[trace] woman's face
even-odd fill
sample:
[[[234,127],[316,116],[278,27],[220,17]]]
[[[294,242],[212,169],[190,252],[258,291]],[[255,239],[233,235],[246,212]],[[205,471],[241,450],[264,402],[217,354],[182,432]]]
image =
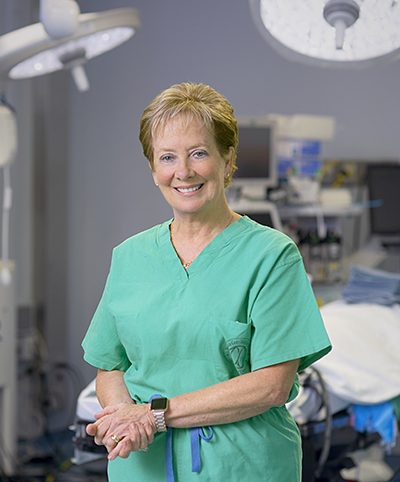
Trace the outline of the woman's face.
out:
[[[189,123],[185,122],[186,118],[178,115],[156,134],[153,143],[153,178],[167,201],[173,209],[175,216],[181,216],[197,214],[219,214],[218,208],[224,206],[225,201],[224,186],[224,178],[232,171],[233,147],[228,158],[224,159],[219,152],[212,134],[195,118]]]

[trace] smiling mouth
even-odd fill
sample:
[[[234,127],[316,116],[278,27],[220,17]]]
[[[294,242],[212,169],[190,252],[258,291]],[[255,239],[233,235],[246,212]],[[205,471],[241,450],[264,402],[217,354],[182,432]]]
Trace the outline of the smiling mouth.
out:
[[[203,185],[204,184],[199,184],[199,185],[188,188],[175,188],[178,192],[185,193],[195,192],[196,191],[200,189]]]

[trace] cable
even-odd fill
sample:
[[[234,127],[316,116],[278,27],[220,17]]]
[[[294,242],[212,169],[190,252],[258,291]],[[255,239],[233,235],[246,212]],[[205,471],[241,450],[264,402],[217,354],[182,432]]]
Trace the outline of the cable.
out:
[[[310,366],[311,370],[316,374],[322,390],[321,395],[324,405],[326,409],[326,418],[322,451],[319,458],[317,468],[315,471],[315,477],[318,479],[322,473],[325,464],[328,458],[330,450],[331,445],[332,431],[332,414],[330,410],[328,394],[325,383],[321,375],[318,370],[314,367]]]
[[[25,442],[29,461],[26,456],[25,464],[21,466],[21,460],[16,461],[16,477],[6,476],[0,466],[0,482],[81,482],[102,482],[102,478],[97,475],[77,473],[72,472],[77,471],[83,472],[84,468],[77,468],[70,459],[64,460],[71,455],[65,451],[71,451],[73,431],[69,430],[69,423],[73,420],[76,409],[76,400],[86,384],[81,374],[72,364],[64,362],[49,363],[46,344],[40,332],[36,329],[32,337],[34,344],[30,349],[29,356],[24,363],[20,364],[18,376],[19,381],[28,381],[26,396],[22,399],[38,402],[37,413],[43,416],[45,432],[34,440]],[[52,387],[48,382],[47,377],[55,372],[54,376],[57,377],[57,371],[61,371],[65,374],[68,386],[65,392],[73,394],[66,400],[68,405],[64,408],[68,413],[64,418],[66,422],[66,427],[62,426],[60,437],[49,431],[48,420],[46,420],[46,402],[49,398]],[[0,439],[0,454],[5,452]],[[35,463],[34,469],[30,471],[29,462]],[[19,443],[19,453],[25,447]],[[64,390],[60,390],[60,396],[64,397]],[[31,413],[31,410],[23,410],[23,413]],[[39,467],[41,474],[36,471]],[[104,477],[104,482],[108,481]]]
[[[67,423],[60,430],[67,429],[69,425],[73,420],[73,415],[76,409],[75,404],[80,392],[84,388],[85,383],[80,373],[71,364],[63,362],[50,363],[48,360],[48,353],[46,345],[40,332],[36,329],[34,333],[30,335],[35,343],[35,348],[32,354],[33,359],[28,361],[19,373],[19,380],[36,376],[39,380],[35,387],[39,387],[39,391],[31,395],[39,402],[40,407],[38,407],[45,420],[49,408],[57,408],[57,405],[52,404],[53,396],[55,392],[52,392],[52,376],[57,377],[57,371],[62,371],[69,376],[66,377],[72,384],[72,396],[68,398],[68,414],[65,418]],[[59,400],[65,400],[65,393],[70,393],[70,390],[60,391],[56,392],[59,396]],[[45,429],[45,434],[49,434],[49,431]],[[46,421],[43,425],[46,426]]]
[[[69,378],[72,383],[74,389],[74,393],[72,397],[73,400],[76,401],[85,384],[83,379],[76,368],[72,364],[64,362],[57,362],[49,371],[50,374],[52,370],[63,370],[69,374]],[[76,408],[75,404],[73,403],[70,408],[70,411],[66,419],[66,427],[67,429],[72,421],[73,421]]]

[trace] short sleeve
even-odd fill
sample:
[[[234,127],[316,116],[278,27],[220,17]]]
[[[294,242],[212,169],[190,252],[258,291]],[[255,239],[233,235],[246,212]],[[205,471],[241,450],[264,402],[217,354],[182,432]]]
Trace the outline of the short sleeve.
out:
[[[254,304],[251,315],[251,320],[253,328],[253,335],[251,343],[251,362],[252,370],[287,361],[300,358],[299,372],[329,352],[331,347],[315,297],[303,265],[302,259],[295,245],[290,244],[285,247],[281,256],[275,265],[266,276],[265,282],[259,292]]]
[[[118,335],[115,320],[108,308],[109,302],[109,294],[110,274],[107,281],[102,297],[93,317],[82,344],[84,351],[84,359],[90,364],[98,368],[105,370],[116,370],[125,371],[129,368],[130,364],[123,346]]]

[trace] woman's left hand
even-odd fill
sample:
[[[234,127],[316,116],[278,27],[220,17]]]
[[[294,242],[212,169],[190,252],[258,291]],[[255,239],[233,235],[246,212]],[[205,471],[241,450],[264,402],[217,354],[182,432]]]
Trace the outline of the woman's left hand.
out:
[[[109,452],[108,459],[113,460],[118,456],[122,458],[128,458],[131,452],[142,451],[148,451],[148,446],[153,440],[153,435],[152,430],[150,426],[138,423],[134,423],[129,426],[129,436],[123,438],[120,442],[116,443],[113,449]]]
[[[147,405],[138,405],[122,403],[117,405],[105,407],[102,411],[95,415],[97,421],[87,426],[86,430],[88,434],[94,436],[95,443],[99,445],[104,444],[109,454],[111,460],[118,456],[126,458],[131,451],[144,450],[148,444],[152,443],[154,438],[154,433],[157,432],[154,420]]]

